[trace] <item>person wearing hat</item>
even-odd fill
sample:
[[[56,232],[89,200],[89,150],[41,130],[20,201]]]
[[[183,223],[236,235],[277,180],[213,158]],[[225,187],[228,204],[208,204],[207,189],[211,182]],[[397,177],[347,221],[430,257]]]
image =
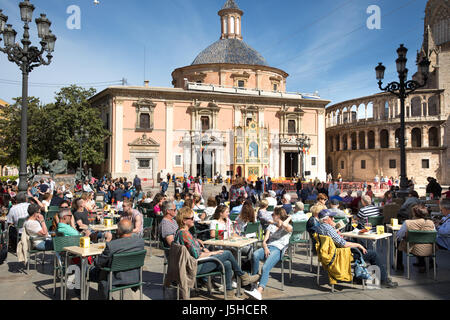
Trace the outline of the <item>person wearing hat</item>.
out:
[[[376,265],[379,267],[381,274],[381,283],[383,287],[388,288],[394,288],[398,286],[398,283],[392,282],[391,278],[388,278],[385,267],[382,264],[376,252],[372,250],[368,250],[358,243],[347,241],[341,236],[338,233],[335,228],[334,218],[337,214],[328,209],[324,209],[319,213],[318,217],[320,225],[316,228],[318,235],[329,236],[338,248],[351,248],[352,253],[355,260],[359,258],[359,252],[352,249],[355,248],[361,250],[364,260],[372,265]]]

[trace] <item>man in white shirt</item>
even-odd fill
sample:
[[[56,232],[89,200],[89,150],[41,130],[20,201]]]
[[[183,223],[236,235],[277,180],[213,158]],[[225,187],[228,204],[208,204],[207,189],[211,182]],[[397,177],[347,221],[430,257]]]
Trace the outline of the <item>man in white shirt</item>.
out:
[[[24,218],[28,218],[28,211],[27,211],[30,204],[30,203],[27,202],[27,197],[26,193],[22,192],[21,192],[16,196],[17,201],[16,205],[12,206],[7,217],[7,224],[17,226],[19,219]],[[23,232],[23,227],[18,230],[19,235]]]
[[[269,194],[270,196],[265,199],[269,202],[268,203],[269,207],[272,206],[275,208],[277,205],[276,195],[275,191],[271,190],[270,189]]]

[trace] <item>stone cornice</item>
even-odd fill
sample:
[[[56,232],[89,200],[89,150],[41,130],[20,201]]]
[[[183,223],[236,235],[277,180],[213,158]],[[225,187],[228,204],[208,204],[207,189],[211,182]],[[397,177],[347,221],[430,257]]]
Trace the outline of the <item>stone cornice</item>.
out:
[[[286,78],[290,75],[284,71],[280,69],[268,66],[258,65],[237,64],[223,63],[217,63],[213,64],[205,64],[191,65],[182,67],[175,69],[172,73],[172,78],[176,72],[181,72],[199,69],[204,69],[205,67],[212,68],[235,70],[238,69],[250,69],[256,72],[257,70],[261,71],[268,71],[280,74],[284,78]]]
[[[97,104],[97,102],[107,96],[113,97],[118,101],[132,100],[137,101],[141,99],[159,100],[163,101],[170,100],[174,102],[181,100],[190,101],[196,99],[199,101],[221,101],[219,103],[249,105],[261,105],[265,106],[278,105],[286,105],[290,107],[296,107],[300,104],[304,108],[316,108],[325,109],[325,106],[331,101],[325,100],[293,99],[278,97],[257,96],[211,92],[190,91],[176,88],[157,88],[133,87],[113,86],[105,89],[89,99],[92,104]]]

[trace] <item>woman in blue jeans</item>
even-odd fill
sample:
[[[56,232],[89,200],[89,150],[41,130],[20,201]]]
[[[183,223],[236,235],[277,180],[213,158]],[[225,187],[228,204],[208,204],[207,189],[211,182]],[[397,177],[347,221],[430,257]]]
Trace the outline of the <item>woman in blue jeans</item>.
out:
[[[276,208],[272,215],[274,224],[268,225],[262,247],[253,253],[252,275],[257,275],[259,270],[259,261],[265,261],[264,265],[263,265],[258,287],[250,291],[245,290],[245,293],[256,300],[262,300],[262,294],[268,282],[270,270],[280,261],[289,244],[289,240],[294,228],[290,225],[291,217],[287,215],[286,211],[282,208]]]
[[[186,246],[192,256],[196,259],[214,256],[223,263],[225,270],[226,292],[227,299],[236,299],[232,285],[233,272],[242,280],[242,286],[245,286],[255,282],[259,279],[259,275],[252,276],[242,271],[231,252],[222,250],[216,251],[210,251],[204,247],[202,241],[193,237],[189,230],[194,226],[194,213],[192,209],[188,207],[183,207],[178,213],[176,218],[179,228],[175,236],[174,241],[182,245]],[[217,262],[211,261],[199,263],[197,269],[197,274],[202,274],[209,273],[213,271],[219,270],[220,266]]]

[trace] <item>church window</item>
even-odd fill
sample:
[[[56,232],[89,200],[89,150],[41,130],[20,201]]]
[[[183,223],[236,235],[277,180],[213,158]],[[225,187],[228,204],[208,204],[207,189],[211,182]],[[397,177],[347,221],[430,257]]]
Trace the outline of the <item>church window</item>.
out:
[[[201,123],[202,131],[204,132],[210,129],[210,124],[209,117],[207,116],[202,116],[201,119]]]
[[[245,81],[243,80],[238,80],[238,87],[240,88],[244,88],[245,86]]]
[[[296,121],[294,120],[288,120],[288,133],[291,134],[295,134],[296,132]]]
[[[140,125],[138,126],[142,129],[150,129],[150,114],[146,113],[141,113],[139,119]]]

